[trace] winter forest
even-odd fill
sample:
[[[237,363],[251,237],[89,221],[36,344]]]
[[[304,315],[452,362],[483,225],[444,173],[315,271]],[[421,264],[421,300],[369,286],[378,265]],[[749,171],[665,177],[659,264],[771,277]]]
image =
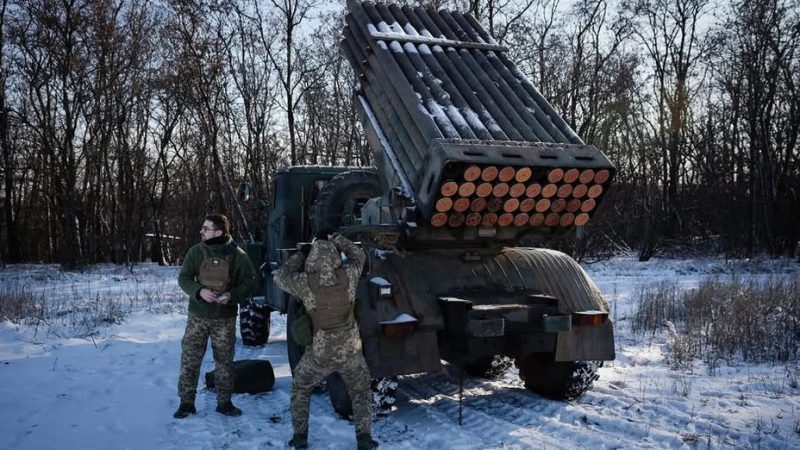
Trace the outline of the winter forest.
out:
[[[171,263],[196,241],[201,219],[206,213],[223,212],[233,219],[235,240],[258,239],[257,227],[269,208],[272,174],[289,164],[371,165],[371,157],[352,99],[357,80],[339,50],[344,1],[307,0],[0,0],[0,138],[3,147],[0,162],[1,262],[55,262],[69,268],[97,262],[131,263],[152,258]],[[435,1],[411,3],[470,12],[510,54],[511,58],[584,141],[604,151],[619,169],[608,202],[588,227],[552,245],[580,259],[622,250],[635,251],[641,261],[661,253],[694,249],[731,256],[792,256],[800,239],[800,50],[800,4],[791,0],[737,1],[687,0],[477,0]],[[253,193],[247,202],[241,194],[245,186]]]

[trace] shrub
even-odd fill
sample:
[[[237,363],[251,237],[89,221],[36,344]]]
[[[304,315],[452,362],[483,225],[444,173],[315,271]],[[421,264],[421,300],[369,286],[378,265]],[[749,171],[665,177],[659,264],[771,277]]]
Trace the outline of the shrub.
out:
[[[655,287],[643,290],[638,299],[632,323],[633,331],[639,334],[654,333],[670,324],[675,324],[672,333],[674,363],[679,363],[689,358],[701,357],[714,366],[718,359],[730,360],[736,356],[751,362],[785,362],[797,360],[800,353],[796,342],[800,341],[800,277],[794,276],[788,279],[779,277],[753,278],[746,281],[734,277],[727,281],[713,278],[704,281],[695,289],[683,290],[675,283],[660,283]]]
[[[6,320],[16,324],[34,326],[36,334],[41,330],[49,334],[58,335],[87,336],[95,334],[98,328],[123,322],[128,314],[135,311],[144,311],[163,313],[183,310],[186,306],[183,294],[175,289],[162,285],[155,288],[139,288],[138,283],[132,292],[122,292],[102,287],[98,289],[77,284],[65,285],[45,282],[34,291],[28,284],[12,282],[0,284],[0,320]]]
[[[33,294],[30,289],[19,286],[15,284],[9,285],[3,283],[0,287],[0,320],[7,320],[13,323],[23,323],[31,325],[36,323],[42,320],[45,310],[44,301],[42,296]]]

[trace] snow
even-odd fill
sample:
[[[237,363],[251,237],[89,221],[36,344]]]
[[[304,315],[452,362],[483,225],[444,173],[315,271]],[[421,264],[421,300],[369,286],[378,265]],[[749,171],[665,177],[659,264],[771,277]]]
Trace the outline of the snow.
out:
[[[376,285],[381,286],[391,286],[391,284],[389,281],[382,277],[372,277],[371,279],[370,277],[370,282]]]
[[[382,324],[393,324],[410,323],[414,323],[418,321],[416,318],[406,313],[403,313],[394,318],[393,320],[380,322]]]
[[[661,260],[640,263],[629,257],[619,257],[584,267],[609,301],[617,342],[617,359],[601,368],[593,389],[574,402],[551,401],[525,391],[514,367],[498,382],[465,377],[463,396],[459,403],[459,372],[448,365],[439,373],[401,377],[395,411],[374,421],[374,436],[385,449],[584,448],[714,448],[729,447],[800,448],[800,373],[797,366],[737,363],[710,368],[698,360],[687,370],[672,370],[666,363],[670,338],[666,333],[643,337],[630,333],[630,318],[638,291],[661,281],[673,281],[689,289],[708,276],[771,277],[800,272],[797,261],[725,261],[717,259]],[[59,271],[54,265],[19,265],[0,270],[0,293],[15,288],[45,296],[61,309],[70,305],[119,302],[130,307],[122,320],[87,331],[83,325],[63,319],[36,325],[20,325],[0,318],[0,449],[126,448],[149,449],[283,448],[291,435],[289,405],[291,377],[286,355],[285,317],[273,313],[270,343],[262,348],[246,348],[237,343],[237,359],[268,359],[276,370],[276,384],[270,392],[257,395],[234,395],[234,402],[245,414],[232,419],[214,413],[215,394],[200,389],[197,400],[198,414],[179,421],[171,417],[178,404],[176,389],[182,336],[186,317],[185,306],[176,283],[177,268],[140,265],[131,270],[102,264],[81,273]],[[336,417],[325,394],[312,397],[310,448],[351,449],[356,444],[352,424]],[[200,373],[214,369],[209,350]]]

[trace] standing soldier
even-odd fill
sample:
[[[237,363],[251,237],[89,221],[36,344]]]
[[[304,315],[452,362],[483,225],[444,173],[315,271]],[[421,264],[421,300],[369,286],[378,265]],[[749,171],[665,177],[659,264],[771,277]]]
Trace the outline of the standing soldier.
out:
[[[231,241],[229,219],[220,213],[206,216],[200,232],[202,241],[189,249],[184,260],[178,279],[180,287],[189,297],[189,312],[184,336],[182,340],[181,366],[178,387],[180,406],[174,414],[174,418],[184,418],[196,412],[194,403],[200,367],[210,338],[216,371],[217,399],[216,411],[227,416],[240,416],[242,411],[231,403],[231,395],[233,388],[233,364],[237,305],[247,300],[256,285],[256,273],[246,253]]]
[[[302,252],[297,252],[275,273],[274,281],[283,290],[301,300],[311,318],[314,332],[312,345],[306,351],[295,369],[291,398],[292,423],[294,434],[288,445],[298,449],[307,449],[309,409],[310,396],[313,386],[335,371],[341,375],[352,398],[358,449],[371,449],[378,446],[371,436],[370,373],[362,353],[362,344],[354,314],[356,286],[366,258],[364,252],[348,239],[336,233],[326,240],[314,240],[307,259]],[[342,263],[341,252],[347,259]]]

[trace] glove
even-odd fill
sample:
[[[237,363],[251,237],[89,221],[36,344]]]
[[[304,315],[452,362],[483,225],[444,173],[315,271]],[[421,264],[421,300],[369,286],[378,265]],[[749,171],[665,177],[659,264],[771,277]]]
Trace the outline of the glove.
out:
[[[345,237],[338,233],[334,233],[328,236],[328,240],[334,244],[337,248],[338,250],[342,250],[345,245],[346,245],[347,239]]]
[[[305,257],[307,257],[312,247],[313,243],[310,243],[305,242],[301,243],[297,243],[297,253],[301,254]]]

